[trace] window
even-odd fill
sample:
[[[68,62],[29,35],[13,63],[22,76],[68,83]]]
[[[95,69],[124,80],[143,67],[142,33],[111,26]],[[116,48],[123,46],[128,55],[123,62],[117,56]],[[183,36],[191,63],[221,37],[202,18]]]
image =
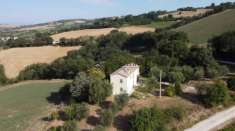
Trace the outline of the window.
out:
[[[123,88],[121,86],[120,91],[121,92],[123,92]]]
[[[123,83],[123,81],[124,80],[120,79],[120,83]]]

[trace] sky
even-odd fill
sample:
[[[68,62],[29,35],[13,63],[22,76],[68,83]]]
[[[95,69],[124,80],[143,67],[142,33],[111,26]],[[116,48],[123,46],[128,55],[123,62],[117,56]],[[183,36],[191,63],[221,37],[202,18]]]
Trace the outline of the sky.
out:
[[[21,25],[41,23],[51,21],[65,19],[71,19],[80,18],[89,19],[105,17],[112,16],[120,16],[130,14],[135,15],[143,13],[146,13],[150,11],[163,10],[176,10],[177,8],[190,6],[197,7],[201,7],[209,5],[212,3],[218,4],[224,2],[235,2],[235,0],[0,0],[1,4],[0,13],[0,24],[12,24]]]

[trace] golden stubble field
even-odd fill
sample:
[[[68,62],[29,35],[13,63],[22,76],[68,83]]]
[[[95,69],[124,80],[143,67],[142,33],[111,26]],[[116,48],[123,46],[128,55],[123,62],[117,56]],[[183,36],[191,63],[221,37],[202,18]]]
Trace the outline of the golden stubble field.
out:
[[[72,50],[80,49],[80,46],[70,47],[64,47],[48,46],[45,46],[41,47],[36,47],[18,48],[14,48],[0,51],[0,64],[2,64],[3,65],[5,69],[5,73],[8,78],[13,78],[17,77],[20,72],[21,71],[26,67],[33,64],[42,63],[48,63],[48,64],[52,62],[58,58],[62,57],[67,55],[67,51],[68,52]]]
[[[107,35],[108,34],[112,31],[114,30],[118,30],[123,32],[127,32],[129,34],[134,34],[146,32],[151,32],[155,31],[155,29],[150,27],[138,26],[127,26],[129,27],[115,28],[111,28],[95,29],[88,29],[72,31],[65,32],[57,34],[50,36],[54,39],[53,40],[57,41],[61,39],[62,38],[72,39],[77,38],[89,36],[96,37],[103,35]]]

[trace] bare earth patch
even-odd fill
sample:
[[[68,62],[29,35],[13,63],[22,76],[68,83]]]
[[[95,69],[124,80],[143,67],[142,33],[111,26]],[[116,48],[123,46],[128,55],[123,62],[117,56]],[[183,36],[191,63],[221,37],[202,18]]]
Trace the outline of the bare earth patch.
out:
[[[51,36],[53,39],[53,40],[57,41],[61,39],[62,38],[72,39],[76,38],[89,36],[96,37],[103,35],[107,35],[108,34],[112,31],[115,30],[124,31],[122,32],[127,32],[129,34],[134,34],[146,32],[151,31],[152,33],[155,29],[154,28],[138,26],[127,26],[129,27],[124,27],[117,29],[119,28],[111,28],[95,29],[86,29],[82,30],[72,31],[56,34]]]
[[[18,48],[14,48],[0,51],[0,64],[2,64],[4,66],[6,75],[8,78],[13,78],[17,77],[20,72],[21,71],[26,67],[33,64],[42,63],[48,63],[48,64],[59,58],[64,56],[68,54],[66,53],[72,50],[76,50],[80,48],[80,46],[72,47],[60,47],[48,46],[44,46],[42,47],[38,47]]]

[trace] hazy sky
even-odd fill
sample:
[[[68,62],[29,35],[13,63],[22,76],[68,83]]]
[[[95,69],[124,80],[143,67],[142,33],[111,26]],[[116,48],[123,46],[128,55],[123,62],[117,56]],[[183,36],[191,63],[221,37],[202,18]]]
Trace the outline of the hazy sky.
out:
[[[235,3],[235,0],[1,0],[0,17],[0,24],[31,24],[45,22],[54,20],[76,18],[85,18],[87,19],[108,16],[117,16],[129,14],[138,14],[156,10],[174,10],[180,7],[192,6],[197,7],[206,6],[212,3],[218,3],[230,1]]]

